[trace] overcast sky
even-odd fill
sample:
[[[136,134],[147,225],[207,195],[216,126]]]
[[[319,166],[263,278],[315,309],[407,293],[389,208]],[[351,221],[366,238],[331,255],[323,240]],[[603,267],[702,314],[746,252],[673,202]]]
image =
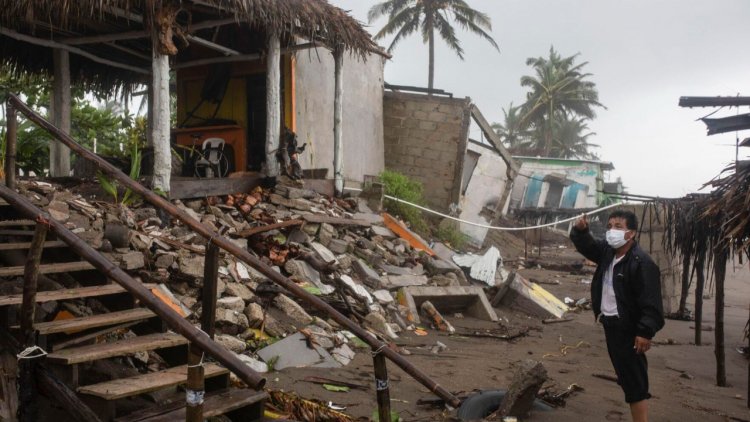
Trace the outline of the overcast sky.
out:
[[[590,62],[585,69],[593,74],[592,80],[597,84],[601,101],[606,107],[589,126],[596,134],[591,141],[602,146],[596,150],[603,160],[612,161],[615,167],[610,178],[621,176],[630,193],[670,197],[695,192],[735,158],[735,133],[707,137],[704,123],[694,121],[714,110],[710,109],[683,109],[676,106],[681,95],[750,95],[746,88],[750,74],[750,56],[748,52],[750,0],[466,0],[471,6],[488,14],[492,20],[494,37],[500,47],[500,54],[485,41],[469,33],[458,32],[466,53],[463,63],[439,40],[436,44],[436,66],[435,87],[451,92],[458,97],[471,97],[490,122],[501,121],[503,107],[523,102],[525,91],[519,84],[521,76],[532,73],[525,63],[527,57],[546,56],[551,44],[564,56],[580,53],[580,60]],[[427,86],[428,52],[419,35],[414,35],[397,46],[385,69],[385,81],[392,84]],[[369,0],[328,0],[366,23],[367,10],[377,2]],[[386,22],[382,18],[367,28],[374,34]],[[714,117],[736,114],[736,109],[718,111]],[[744,148],[739,157],[748,157],[750,148]],[[739,132],[740,140],[750,135],[750,131]],[[390,38],[379,42],[389,46]]]

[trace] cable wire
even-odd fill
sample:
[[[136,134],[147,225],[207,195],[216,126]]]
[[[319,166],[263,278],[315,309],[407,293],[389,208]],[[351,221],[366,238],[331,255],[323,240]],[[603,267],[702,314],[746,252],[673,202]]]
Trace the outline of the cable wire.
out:
[[[423,206],[406,201],[389,195],[384,195],[384,197],[416,208],[429,213],[462,223],[491,230],[508,231],[518,231],[529,230],[553,226],[575,220],[585,215],[592,215],[617,206],[623,205],[619,203],[612,204],[568,218],[550,223],[540,225],[525,227],[509,227],[493,226],[464,220],[427,208]],[[349,187],[345,187],[344,190],[361,192],[363,189]]]

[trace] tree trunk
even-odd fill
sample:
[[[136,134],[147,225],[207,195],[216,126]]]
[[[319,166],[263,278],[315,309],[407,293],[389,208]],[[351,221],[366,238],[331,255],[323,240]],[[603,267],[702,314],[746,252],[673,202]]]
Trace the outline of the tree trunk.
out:
[[[153,143],[154,157],[153,179],[152,188],[156,191],[166,195],[170,191],[171,165],[170,130],[171,125],[170,118],[169,69],[169,57],[159,53],[155,48],[152,60],[152,71],[153,117],[153,122],[151,138]]]
[[[428,85],[428,95],[432,95],[432,90],[434,86],[434,61],[435,51],[434,34],[433,19],[431,14],[432,13],[428,11],[426,18],[427,20],[426,24],[428,29],[429,57]]]
[[[724,337],[724,285],[727,261],[727,252],[723,250],[715,252],[714,259],[714,270],[716,286],[715,311],[715,345],[716,367],[716,378],[717,386],[722,387],[727,386],[726,377]]]
[[[280,113],[280,41],[278,34],[272,32],[269,36],[267,47],[266,109],[267,116],[265,153],[266,177],[274,181],[280,172],[280,166],[276,156],[279,146],[280,124],[281,126]]]
[[[67,50],[53,49],[54,76],[53,83],[52,113],[52,123],[66,133],[70,134],[71,126],[71,92],[69,58],[69,54]],[[50,143],[49,148],[50,160],[49,169],[51,177],[65,177],[70,176],[70,150],[60,142],[54,139]]]

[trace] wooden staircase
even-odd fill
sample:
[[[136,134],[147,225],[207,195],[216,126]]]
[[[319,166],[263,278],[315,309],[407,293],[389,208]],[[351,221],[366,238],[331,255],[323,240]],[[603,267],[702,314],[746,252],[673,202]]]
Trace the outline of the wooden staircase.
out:
[[[110,312],[33,323],[33,334],[37,344],[48,352],[43,364],[67,384],[103,421],[167,421],[186,420],[184,385],[188,378],[188,340],[179,334],[168,332],[165,323],[152,311],[143,307],[120,284],[111,284],[87,261],[76,260],[66,261],[65,242],[58,240],[45,240],[39,253],[43,262],[38,266],[38,274],[54,276],[65,273],[80,281],[94,281],[89,285],[72,288],[37,292],[34,301],[37,307],[48,302],[74,302],[96,297]],[[204,403],[203,418],[226,414],[232,421],[253,422],[262,420],[266,392],[233,388],[229,384],[229,371],[216,363],[206,362],[203,366],[206,396]],[[86,370],[97,361],[122,358],[140,352],[154,352],[170,366],[160,371],[143,373],[131,377],[106,380],[87,384]],[[21,241],[35,232],[26,228],[38,224],[29,220],[0,221],[0,255],[4,251],[33,249],[33,242]],[[8,329],[22,339],[21,326],[15,322],[23,313],[24,294],[0,295],[0,315]],[[0,277],[13,278],[25,275],[25,266],[0,266]],[[117,338],[126,329],[137,334],[133,337]],[[143,284],[150,289],[156,288],[155,284]],[[109,341],[101,341],[106,337],[115,337]]]

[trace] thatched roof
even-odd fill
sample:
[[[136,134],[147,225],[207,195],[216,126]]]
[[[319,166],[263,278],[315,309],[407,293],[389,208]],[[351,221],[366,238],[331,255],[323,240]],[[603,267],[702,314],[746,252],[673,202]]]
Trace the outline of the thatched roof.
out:
[[[165,6],[180,7],[176,23],[191,35],[211,34],[215,27],[207,26],[212,22],[233,20],[232,25],[244,34],[250,31],[261,33],[278,32],[288,43],[294,35],[331,48],[338,46],[363,57],[380,50],[360,23],[345,11],[331,5],[325,0],[113,0],[36,0],[32,1],[0,0],[0,56],[5,64],[17,72],[52,72],[51,47],[32,44],[19,38],[17,34],[64,43],[84,37],[125,33],[151,32],[153,11]],[[149,35],[108,42],[69,44],[73,47],[100,58],[130,65],[131,70],[95,62],[71,50],[71,76],[75,81],[85,83],[91,88],[109,91],[114,88],[131,86],[146,81],[150,70],[151,40]],[[241,51],[244,55],[261,51]]]

